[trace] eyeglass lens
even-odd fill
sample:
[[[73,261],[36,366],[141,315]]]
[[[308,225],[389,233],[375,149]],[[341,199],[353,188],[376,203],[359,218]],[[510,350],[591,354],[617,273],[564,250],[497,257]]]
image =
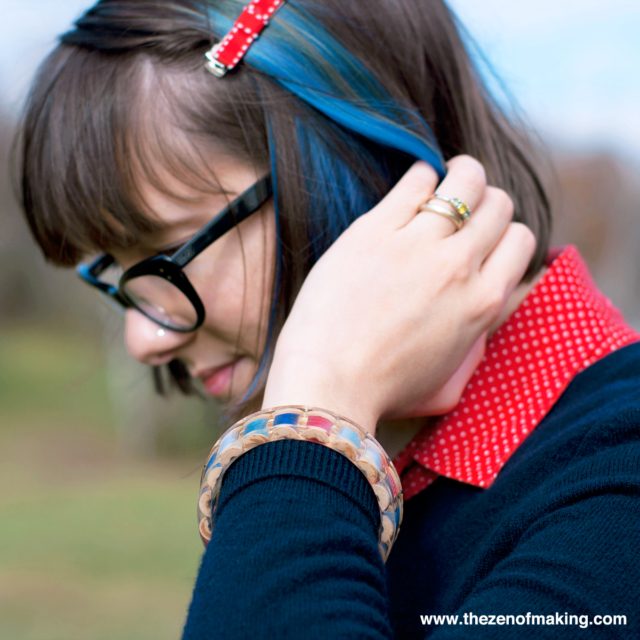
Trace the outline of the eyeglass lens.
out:
[[[198,319],[196,310],[189,299],[181,290],[166,279],[153,275],[146,275],[129,280],[123,287],[124,292],[133,305],[149,318],[170,329],[175,329],[181,331],[189,331],[195,327]]]

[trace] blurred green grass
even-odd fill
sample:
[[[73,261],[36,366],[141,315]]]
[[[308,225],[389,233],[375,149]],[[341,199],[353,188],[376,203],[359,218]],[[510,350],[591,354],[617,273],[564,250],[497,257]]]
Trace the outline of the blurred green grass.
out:
[[[179,638],[202,550],[195,522],[195,505],[199,476],[195,462],[187,460],[138,461],[117,450],[101,345],[90,338],[32,326],[0,330],[0,561],[0,637],[15,640],[156,640]]]
[[[4,328],[0,333],[0,414],[6,430],[12,417],[24,419],[45,411],[47,421],[61,417],[68,422],[83,421],[82,428],[107,430],[113,422],[109,405],[103,356],[99,344],[87,336],[81,336],[34,326]]]

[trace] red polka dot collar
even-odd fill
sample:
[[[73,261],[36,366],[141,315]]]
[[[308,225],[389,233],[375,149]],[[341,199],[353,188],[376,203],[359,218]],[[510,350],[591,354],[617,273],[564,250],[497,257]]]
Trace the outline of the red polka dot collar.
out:
[[[489,487],[509,457],[549,412],[574,377],[599,359],[624,346],[640,340],[640,335],[628,326],[622,315],[596,287],[576,247],[570,245],[551,252],[548,259],[548,270],[516,311],[488,340],[484,357],[455,409],[420,431],[393,462],[401,475],[405,499],[409,499],[427,487],[440,475],[480,487]]]

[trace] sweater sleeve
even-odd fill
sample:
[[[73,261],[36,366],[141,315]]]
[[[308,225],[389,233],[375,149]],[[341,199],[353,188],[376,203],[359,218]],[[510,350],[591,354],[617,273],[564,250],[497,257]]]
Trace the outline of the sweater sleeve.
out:
[[[379,513],[375,496],[363,474],[344,456],[318,444],[296,441],[279,441],[257,447],[239,458],[230,468],[223,481],[213,535],[202,560],[182,640],[201,640],[205,638],[336,639],[380,640],[391,637],[385,570],[377,548]]]

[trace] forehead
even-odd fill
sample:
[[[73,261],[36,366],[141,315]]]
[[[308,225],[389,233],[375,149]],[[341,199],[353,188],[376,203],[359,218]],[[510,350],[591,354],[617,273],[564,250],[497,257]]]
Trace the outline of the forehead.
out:
[[[153,171],[136,176],[136,187],[145,215],[156,224],[155,230],[141,238],[141,244],[161,246],[183,235],[195,233],[233,200],[251,186],[264,173],[252,164],[220,151],[209,150],[203,158],[203,163],[197,174],[190,175],[186,181],[184,175],[178,177],[165,165],[156,166]]]

